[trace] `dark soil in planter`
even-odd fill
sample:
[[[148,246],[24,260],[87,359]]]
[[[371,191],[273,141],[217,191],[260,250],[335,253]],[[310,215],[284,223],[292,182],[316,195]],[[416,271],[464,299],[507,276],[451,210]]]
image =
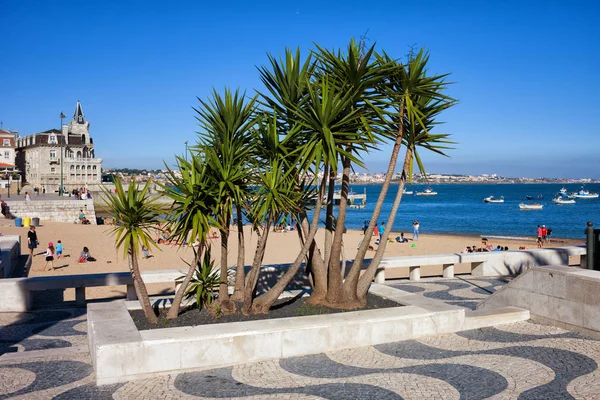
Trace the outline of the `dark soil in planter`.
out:
[[[150,324],[146,319],[142,310],[130,310],[130,314],[138,330],[160,329],[165,328],[191,326],[269,319],[317,315],[359,311],[359,310],[349,310],[335,309],[307,304],[306,301],[308,297],[298,297],[279,299],[271,308],[269,314],[265,315],[257,315],[245,316],[241,312],[242,303],[236,303],[238,310],[235,314],[229,315],[223,315],[216,317],[210,314],[204,308],[200,311],[194,306],[182,309],[178,318],[174,320],[169,320],[165,318],[169,309],[161,309],[158,324]],[[367,297],[367,306],[361,310],[378,309],[383,308],[398,307],[402,305],[375,295],[369,294]]]

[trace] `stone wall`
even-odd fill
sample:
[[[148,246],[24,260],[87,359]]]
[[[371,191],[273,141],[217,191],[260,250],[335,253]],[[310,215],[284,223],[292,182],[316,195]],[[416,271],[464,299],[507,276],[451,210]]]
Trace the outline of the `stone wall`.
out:
[[[513,306],[529,310],[532,319],[600,338],[600,271],[589,270],[576,267],[554,266],[532,267],[477,306],[478,309],[493,309],[498,307]]]
[[[78,216],[81,209],[91,224],[96,224],[96,217],[93,200],[77,200],[73,199],[65,200],[36,200],[32,201],[7,201],[10,211],[13,216],[23,218],[27,217],[32,218],[36,217],[43,221],[43,220],[59,222],[67,222],[72,223],[78,220]]]

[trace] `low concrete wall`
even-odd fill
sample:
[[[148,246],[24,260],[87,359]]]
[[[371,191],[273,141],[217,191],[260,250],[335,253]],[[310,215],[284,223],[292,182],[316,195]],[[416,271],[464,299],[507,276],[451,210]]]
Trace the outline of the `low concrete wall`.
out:
[[[77,200],[73,199],[63,200],[42,200],[36,199],[32,201],[16,201],[12,200],[6,201],[13,216],[22,218],[29,217],[31,218],[36,217],[42,220],[46,220],[58,222],[67,222],[72,223],[77,221],[81,209],[91,224],[96,224],[96,217],[93,200]]]
[[[9,235],[5,236],[0,236],[0,279],[10,278],[13,274],[15,268],[18,264],[21,253],[21,239],[20,235]]]
[[[569,265],[571,257],[580,256],[585,256],[586,250],[583,246],[571,246],[560,248],[538,249],[511,251],[475,253],[462,253],[386,258],[381,261],[375,278],[376,282],[381,283],[386,279],[409,276],[411,280],[419,280],[421,276],[421,268],[434,266],[441,267],[444,278],[451,278],[460,271],[455,270],[458,265],[462,266],[460,273],[470,273],[476,276],[512,276],[523,272],[531,267],[550,264],[555,265]],[[465,263],[470,267],[464,268]]]
[[[513,306],[530,310],[533,319],[540,317],[545,322],[569,328],[574,328],[584,333],[593,332],[600,333],[600,271],[596,271],[578,268],[559,266],[543,266],[531,268],[478,305],[478,309],[492,309],[496,307]]]

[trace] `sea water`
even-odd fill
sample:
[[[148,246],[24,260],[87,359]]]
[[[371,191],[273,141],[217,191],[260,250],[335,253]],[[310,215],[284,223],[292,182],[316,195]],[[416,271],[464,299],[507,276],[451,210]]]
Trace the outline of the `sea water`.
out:
[[[432,185],[407,185],[405,190],[412,190],[415,194],[403,196],[393,227],[394,232],[404,232],[412,234],[412,224],[414,220],[419,220],[421,233],[481,235],[485,236],[526,237],[536,236],[537,225],[551,227],[553,236],[560,238],[583,239],[587,221],[592,221],[600,229],[600,199],[576,199],[575,205],[556,205],[552,201],[561,188],[565,187],[569,193],[578,191],[582,185],[574,184],[436,184]],[[346,227],[350,229],[362,229],[364,220],[369,220],[381,189],[381,185],[358,185],[352,184],[351,189],[354,193],[361,194],[366,190],[368,204],[362,209],[347,209]],[[386,221],[396,194],[397,185],[393,183],[386,196],[379,223]],[[543,210],[519,210],[519,203],[535,203],[543,204]],[[435,196],[416,196],[417,192],[425,189],[430,186],[439,195]],[[483,199],[491,195],[497,198],[504,196],[505,203],[484,203]],[[592,193],[600,193],[600,184],[589,184],[584,187]],[[532,196],[534,200],[526,200],[526,196]]]

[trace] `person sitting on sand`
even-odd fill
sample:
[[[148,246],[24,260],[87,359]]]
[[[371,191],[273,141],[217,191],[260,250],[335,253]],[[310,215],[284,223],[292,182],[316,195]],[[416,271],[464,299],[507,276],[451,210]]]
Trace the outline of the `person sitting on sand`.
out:
[[[395,238],[396,242],[401,243],[409,242],[408,241],[408,239],[404,238],[404,233],[401,233],[400,236],[399,236]]]
[[[92,257],[90,252],[88,248],[84,246],[79,259],[78,263],[91,262],[95,261],[97,260],[93,257]]]
[[[52,242],[48,242],[48,247],[45,254],[46,262],[45,266],[44,267],[44,271],[50,270],[48,269],[47,268],[50,263],[51,270],[54,270],[53,262],[54,260],[55,249]]]
[[[142,251],[144,255],[145,260],[146,259],[150,258],[150,256],[149,249],[144,246],[146,245],[142,245]]]

